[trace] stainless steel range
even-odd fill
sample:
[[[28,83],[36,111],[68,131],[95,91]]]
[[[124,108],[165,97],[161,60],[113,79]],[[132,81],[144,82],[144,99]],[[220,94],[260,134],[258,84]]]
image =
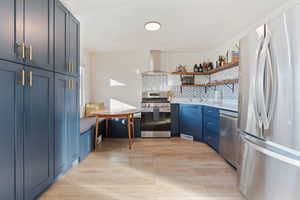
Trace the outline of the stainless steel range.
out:
[[[146,138],[153,137],[171,137],[170,126],[171,128],[171,118],[170,103],[168,99],[167,92],[145,92],[143,93],[142,104],[142,115],[141,132],[141,136]]]

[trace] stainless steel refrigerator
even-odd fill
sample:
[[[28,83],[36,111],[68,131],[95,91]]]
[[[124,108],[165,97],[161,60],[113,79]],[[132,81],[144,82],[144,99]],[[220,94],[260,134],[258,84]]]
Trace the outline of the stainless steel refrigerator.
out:
[[[240,41],[241,54],[240,67],[239,119],[238,124],[239,131],[241,138],[241,149],[238,166],[239,170],[239,180],[240,190],[245,197],[249,200],[300,200],[300,5],[296,5],[273,18],[268,22],[250,33]]]

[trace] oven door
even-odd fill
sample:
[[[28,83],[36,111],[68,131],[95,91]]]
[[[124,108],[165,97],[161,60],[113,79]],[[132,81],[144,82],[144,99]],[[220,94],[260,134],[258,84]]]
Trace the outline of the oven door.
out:
[[[142,134],[141,132],[142,137],[171,137],[171,131],[170,133],[171,125],[171,115],[170,108],[146,108],[142,113],[142,119],[141,128]]]

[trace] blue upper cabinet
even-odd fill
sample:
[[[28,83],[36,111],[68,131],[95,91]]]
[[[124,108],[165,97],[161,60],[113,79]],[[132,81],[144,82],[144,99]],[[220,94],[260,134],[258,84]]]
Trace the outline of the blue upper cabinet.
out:
[[[20,79],[19,75],[23,68],[22,66],[2,61],[0,61],[0,89],[1,93],[0,98],[0,125],[1,129],[0,140],[0,178],[0,199],[9,200],[22,199],[23,187],[22,183],[23,171],[22,172],[23,160],[22,154],[23,144],[22,140],[23,138],[23,119],[22,115],[23,111],[23,88],[22,83],[19,84]]]
[[[54,122],[53,118],[54,104],[54,88],[53,73],[28,67],[25,68],[26,74],[26,85],[24,91],[24,109],[25,117],[24,124],[25,128],[24,133],[24,177],[25,199],[29,200],[33,199],[47,188],[53,182],[53,156]]]
[[[0,28],[1,32],[0,37],[0,59],[16,62],[23,63],[23,57],[25,57],[25,45],[23,45],[23,0],[1,0],[0,9]]]
[[[55,43],[54,41],[55,47],[55,71],[61,73],[74,76],[79,76],[79,68],[80,50],[79,52],[80,46],[79,38],[80,36],[80,27],[79,23],[61,3],[57,0],[55,2]]]
[[[202,134],[203,136],[202,129],[202,123],[203,125],[202,118],[203,120],[202,113],[202,106],[198,105],[180,105],[180,133],[192,136],[195,141],[202,141]]]
[[[69,13],[67,9],[57,0],[55,0],[55,40],[54,44],[55,48],[55,71],[61,73],[66,73],[71,70],[71,66],[68,59],[69,55],[69,48],[68,50],[69,43],[68,39],[69,25]]]
[[[52,71],[54,69],[53,64],[53,31],[54,29],[53,24],[54,4],[53,0],[24,0],[25,4],[24,8],[25,12],[24,17],[24,34],[26,48],[25,63],[28,65],[45,69]]]
[[[79,22],[74,16],[70,14],[69,23],[69,40],[70,44],[69,49],[70,49],[69,56],[69,60],[71,67],[71,75],[75,76],[79,76],[80,65],[79,61],[80,55],[80,32],[80,26]]]
[[[54,5],[53,0],[2,0],[0,7],[0,27],[1,31],[0,38],[0,59],[11,61],[36,67],[49,70],[53,70],[53,36],[54,38],[53,29],[53,17]]]

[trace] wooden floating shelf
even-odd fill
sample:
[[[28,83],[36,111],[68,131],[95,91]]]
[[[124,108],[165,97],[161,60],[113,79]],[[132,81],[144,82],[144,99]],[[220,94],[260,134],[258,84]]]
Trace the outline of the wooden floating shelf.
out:
[[[235,61],[237,62],[233,62],[229,63],[217,68],[215,68],[212,70],[205,72],[173,72],[170,74],[175,75],[209,75],[222,71],[232,68],[237,67],[239,65],[239,61]]]
[[[238,83],[239,79],[232,79],[230,80],[225,80],[212,83],[205,84],[201,84],[185,85],[180,85],[183,87],[205,87],[216,86],[230,84]]]

